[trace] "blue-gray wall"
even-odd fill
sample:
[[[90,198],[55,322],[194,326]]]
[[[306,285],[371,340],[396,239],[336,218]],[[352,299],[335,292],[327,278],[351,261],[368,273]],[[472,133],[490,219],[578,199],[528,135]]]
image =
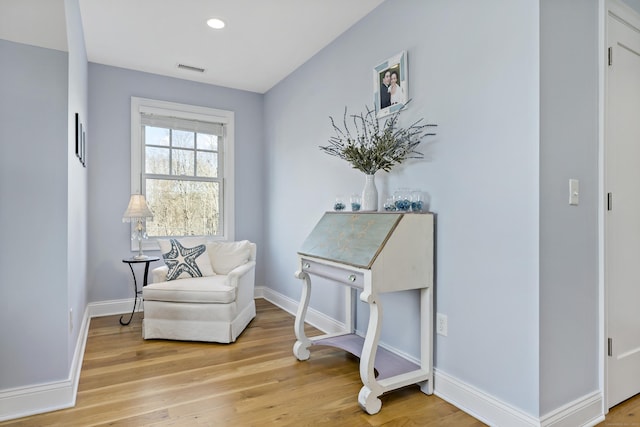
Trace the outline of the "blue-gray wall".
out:
[[[67,135],[68,54],[62,52],[34,47],[0,40],[0,148],[0,234],[4,243],[0,258],[0,383],[0,390],[15,387],[66,379],[68,375],[67,252]]]
[[[539,12],[537,2],[493,0],[482,1],[414,0],[388,0],[265,95],[265,122],[268,162],[267,278],[270,287],[293,298],[299,298],[300,284],[294,277],[297,249],[322,212],[331,208],[335,195],[361,191],[365,177],[341,160],[322,154],[318,148],[332,133],[327,116],[341,117],[345,105],[357,113],[372,101],[372,67],[403,50],[408,51],[410,106],[403,114],[405,123],[421,117],[438,124],[437,135],[421,146],[428,158],[376,176],[383,197],[398,187],[422,188],[430,193],[432,210],[437,213],[436,310],[448,316],[448,337],[436,337],[436,368],[534,416],[539,413],[539,305],[539,243]],[[415,315],[418,295],[408,292],[383,301],[385,313],[382,340],[416,357],[418,330]],[[336,291],[332,288],[312,294],[311,306],[328,313],[336,309]]]
[[[188,104],[233,111],[235,116],[235,239],[250,239],[259,245],[256,285],[264,285],[265,245],[263,236],[265,207],[264,188],[263,96],[259,94],[91,63],[89,67],[89,156],[89,243],[88,274],[89,300],[93,302],[132,298],[131,273],[121,259],[131,256],[129,225],[122,223],[122,216],[127,206],[130,194],[131,134],[130,106],[132,96]]]
[[[541,60],[540,217],[540,382],[541,415],[547,413],[562,404],[599,390],[599,327],[603,321],[599,318],[598,219],[598,142],[599,30],[598,1],[542,0],[541,5]],[[580,179],[580,205],[568,206],[569,178]]]

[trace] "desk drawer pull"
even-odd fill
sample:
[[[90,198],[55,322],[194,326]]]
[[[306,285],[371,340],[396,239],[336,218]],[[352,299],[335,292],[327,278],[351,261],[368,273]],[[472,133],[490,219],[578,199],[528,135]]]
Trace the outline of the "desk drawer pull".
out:
[[[356,280],[356,275],[355,275],[352,274],[348,276],[348,280],[351,282],[355,282]]]
[[[303,268],[308,269],[310,268],[310,263],[306,262],[303,264]]]

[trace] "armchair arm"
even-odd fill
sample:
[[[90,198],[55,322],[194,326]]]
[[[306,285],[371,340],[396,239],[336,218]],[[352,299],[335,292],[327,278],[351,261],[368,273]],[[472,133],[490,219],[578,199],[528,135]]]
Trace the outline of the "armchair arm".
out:
[[[237,267],[228,274],[228,285],[236,287],[236,299],[243,307],[246,302],[254,299],[255,269],[256,261],[249,261],[246,263]]]
[[[157,283],[166,281],[166,277],[168,272],[168,267],[166,265],[152,269],[152,278],[151,283]]]
[[[229,284],[233,286],[237,286],[239,280],[245,275],[253,271],[254,273],[256,262],[254,261],[249,261],[237,267],[228,273]]]

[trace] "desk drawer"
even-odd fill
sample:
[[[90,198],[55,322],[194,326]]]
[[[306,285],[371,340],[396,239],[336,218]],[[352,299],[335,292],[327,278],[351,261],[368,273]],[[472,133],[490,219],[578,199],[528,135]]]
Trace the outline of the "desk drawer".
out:
[[[364,287],[364,277],[363,273],[357,270],[353,270],[346,267],[338,267],[336,266],[323,264],[319,262],[303,258],[301,260],[302,270],[311,275],[315,275],[330,279],[352,287],[363,289]]]

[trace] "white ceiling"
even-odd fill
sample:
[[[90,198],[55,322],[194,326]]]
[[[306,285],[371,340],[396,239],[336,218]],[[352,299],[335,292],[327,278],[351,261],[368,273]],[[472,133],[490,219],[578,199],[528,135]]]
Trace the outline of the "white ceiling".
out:
[[[67,44],[64,7],[64,0],[0,0],[0,39],[3,39],[25,44],[53,49],[67,51]]]
[[[81,11],[88,61],[261,93],[267,91],[385,0],[79,0]],[[27,44],[66,51],[64,0],[0,0],[0,38]],[[228,23],[224,30],[213,30],[206,25],[206,19],[218,16]],[[205,69],[204,74],[177,68],[178,63]]]

